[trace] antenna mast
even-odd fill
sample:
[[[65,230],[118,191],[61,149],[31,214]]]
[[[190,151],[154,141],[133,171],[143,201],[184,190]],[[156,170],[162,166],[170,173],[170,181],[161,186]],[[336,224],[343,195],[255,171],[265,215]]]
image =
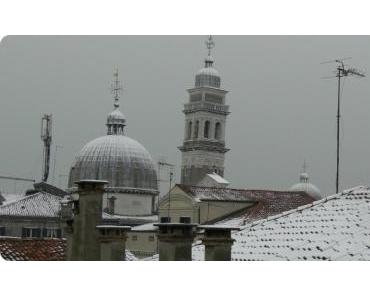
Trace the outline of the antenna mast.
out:
[[[341,93],[341,78],[344,77],[350,76],[365,77],[364,73],[354,68],[346,68],[346,67],[343,62],[344,60],[351,59],[349,56],[348,58],[338,59],[321,63],[321,64],[332,63],[337,63],[338,65],[336,69],[336,77],[338,78],[337,101],[337,117],[336,115],[337,121],[337,145],[336,150],[337,148],[336,163],[336,193],[340,192],[339,191],[339,175],[340,153],[340,119],[341,115],[340,111]]]
[[[50,150],[52,138],[52,115],[50,114],[44,114],[41,121],[41,138],[44,144],[43,152],[43,156],[42,177],[42,181],[45,182],[47,181],[49,175],[50,161]]]
[[[170,205],[171,201],[170,192],[172,187],[173,177],[173,170],[175,165],[167,162],[164,160],[159,160],[158,163],[158,189],[159,187],[159,183],[163,181],[169,181],[169,185],[168,198],[169,199],[168,203],[168,207],[167,211],[168,213],[168,217],[170,217]],[[169,180],[161,180],[160,177],[160,171],[161,167],[167,167],[169,170]]]

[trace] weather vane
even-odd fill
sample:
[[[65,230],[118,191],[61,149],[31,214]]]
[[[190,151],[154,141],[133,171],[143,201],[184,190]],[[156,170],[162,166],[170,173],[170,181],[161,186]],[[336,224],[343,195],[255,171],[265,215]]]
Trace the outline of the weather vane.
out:
[[[215,43],[211,35],[209,35],[209,36],[205,43],[206,43],[206,46],[208,50],[208,54],[210,57],[211,53],[211,50],[215,47]]]
[[[114,102],[114,107],[117,108],[119,107],[119,95],[122,90],[121,82],[119,81],[118,77],[119,73],[117,68],[113,75],[114,76],[114,80],[111,87],[111,90],[114,96],[115,104]]]

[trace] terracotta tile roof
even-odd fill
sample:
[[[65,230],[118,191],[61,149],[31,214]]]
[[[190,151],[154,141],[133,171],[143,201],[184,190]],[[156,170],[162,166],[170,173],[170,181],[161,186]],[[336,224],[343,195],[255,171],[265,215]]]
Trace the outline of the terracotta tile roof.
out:
[[[44,261],[49,260],[56,261],[65,260],[66,240],[64,239],[29,239],[9,237],[0,237],[0,253],[2,257],[6,260],[36,261],[39,260]]]
[[[0,216],[15,216],[38,217],[59,217],[61,207],[60,202],[62,198],[48,193],[43,192],[39,192],[34,194],[27,196],[19,200],[0,206]]]
[[[258,220],[270,216],[311,203],[316,200],[304,192],[281,191],[263,190],[251,190],[226,188],[206,187],[192,186],[178,185],[183,191],[198,201],[247,201],[256,202],[256,204],[248,209],[243,215],[238,214],[238,217],[242,217],[247,222]]]
[[[16,261],[61,261],[66,260],[66,250],[67,244],[66,239],[30,239],[26,238],[6,237],[0,237],[0,254],[5,260]],[[138,259],[130,250],[126,249],[125,252],[126,257],[126,261],[137,261]]]
[[[242,261],[249,260],[370,260],[370,188],[361,186],[340,193],[284,213],[245,225],[241,231],[233,233],[232,237],[236,240],[232,248],[232,260],[238,260]],[[204,247],[196,244],[193,248],[193,260],[200,260],[204,258]],[[228,224],[240,224],[235,219]]]

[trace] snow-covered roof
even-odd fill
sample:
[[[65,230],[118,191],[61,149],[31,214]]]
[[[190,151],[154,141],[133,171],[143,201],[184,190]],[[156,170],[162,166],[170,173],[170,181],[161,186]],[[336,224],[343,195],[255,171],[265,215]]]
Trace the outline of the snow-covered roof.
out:
[[[297,199],[303,199],[308,197],[308,195],[302,192],[283,191],[263,190],[252,190],[242,189],[224,188],[212,187],[194,186],[190,186],[179,184],[177,186],[186,193],[191,196],[200,200],[209,200],[232,201],[256,201],[254,202],[263,201],[270,201],[274,200],[279,199],[279,201],[287,199],[293,201]],[[314,200],[310,199],[310,203]]]
[[[158,220],[158,215],[138,216],[129,216],[113,214],[109,214],[103,211],[102,216],[103,220],[107,221],[112,220],[112,221],[116,221],[120,224],[126,224],[132,226],[137,225],[141,225],[153,222],[157,222]]]
[[[206,174],[213,179],[218,183],[223,184],[229,184],[229,182],[225,179],[219,175],[215,173],[209,173],[211,174]]]
[[[216,187],[227,187],[230,183],[225,179],[216,173],[209,173],[211,174],[206,174],[197,185],[197,186]]]
[[[16,201],[21,199],[25,197],[23,194],[6,194],[2,193],[2,196],[6,199],[4,200],[2,205],[5,205]]]
[[[131,231],[135,231],[142,232],[150,231],[150,232],[158,230],[158,227],[153,225],[155,224],[153,223],[147,223],[149,224],[145,224],[133,227],[131,230]]]
[[[37,193],[33,194],[14,201],[1,206],[0,207],[0,216],[7,216],[42,217],[59,217],[59,215],[61,208],[60,202],[62,198],[48,193],[42,192]]]
[[[370,260],[370,188],[360,186],[295,209],[244,226],[241,231],[233,233],[232,237],[236,240],[232,248],[232,260],[362,260]],[[204,259],[204,246],[198,244],[193,247],[193,260],[200,260]],[[240,225],[240,221],[234,221],[234,225]]]

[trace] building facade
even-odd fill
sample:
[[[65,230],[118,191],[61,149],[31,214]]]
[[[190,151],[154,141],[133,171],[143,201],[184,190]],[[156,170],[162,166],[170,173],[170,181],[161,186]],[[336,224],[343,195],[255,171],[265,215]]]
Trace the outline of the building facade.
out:
[[[187,185],[196,185],[206,174],[215,172],[221,176],[224,176],[224,168],[225,154],[229,149],[225,147],[225,138],[226,118],[229,113],[229,107],[225,102],[227,91],[221,88],[221,79],[217,70],[213,67],[214,61],[211,55],[211,49],[215,46],[211,36],[206,43],[208,50],[208,55],[205,60],[205,66],[196,75],[194,88],[188,89],[189,101],[184,105],[185,123],[184,137],[183,144],[178,148],[182,153],[181,178],[181,183]]]
[[[60,202],[63,198],[46,192],[38,192],[31,195],[26,196],[16,201],[0,206],[0,236],[4,236],[28,238],[59,238],[63,237],[62,223],[60,214],[61,207]]]

